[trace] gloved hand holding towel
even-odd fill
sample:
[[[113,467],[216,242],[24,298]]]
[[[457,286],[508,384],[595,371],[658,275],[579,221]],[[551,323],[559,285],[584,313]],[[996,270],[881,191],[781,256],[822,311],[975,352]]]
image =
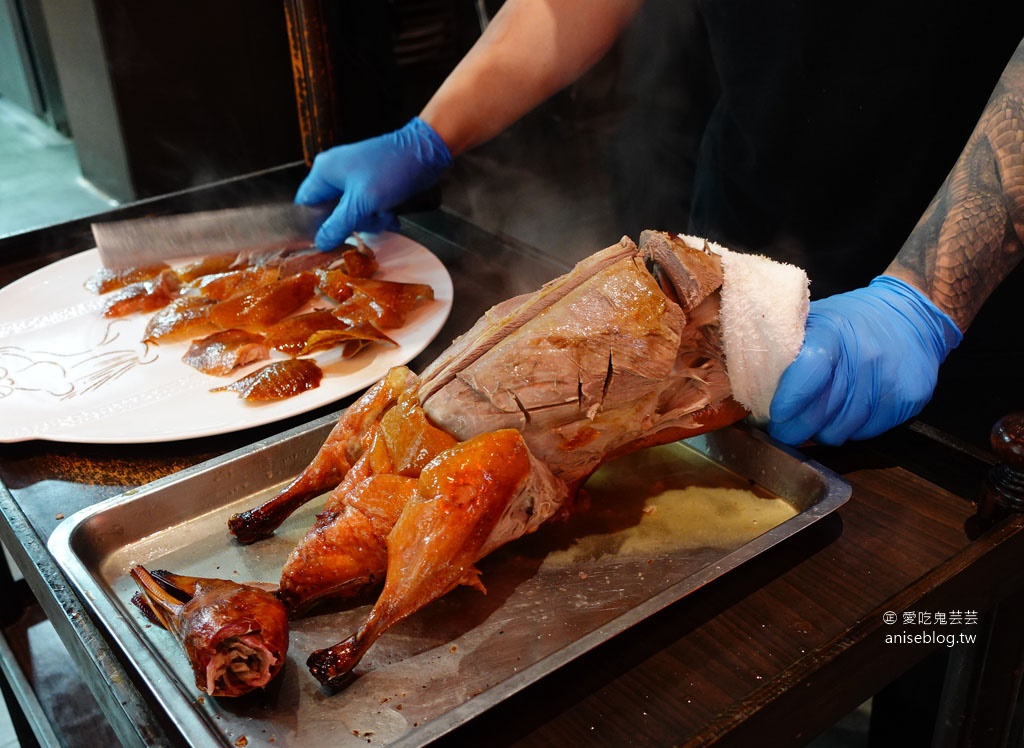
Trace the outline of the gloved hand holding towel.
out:
[[[798,358],[783,374],[771,405],[770,435],[793,445],[809,439],[836,446],[849,439],[866,439],[880,434],[917,415],[930,399],[936,385],[939,366],[963,337],[955,323],[918,289],[894,277],[882,275],[867,287],[813,302],[808,319],[806,339]]]
[[[722,258],[723,276],[720,318],[726,365],[734,398],[750,411],[752,419],[780,441],[796,445],[811,439],[829,445],[876,436],[916,416],[930,399],[936,385],[939,366],[963,338],[955,323],[916,287],[890,276],[879,276],[868,287],[809,303],[808,279],[801,269],[760,256],[738,253],[709,242],[710,248]],[[694,237],[685,237],[691,244],[703,241]]]

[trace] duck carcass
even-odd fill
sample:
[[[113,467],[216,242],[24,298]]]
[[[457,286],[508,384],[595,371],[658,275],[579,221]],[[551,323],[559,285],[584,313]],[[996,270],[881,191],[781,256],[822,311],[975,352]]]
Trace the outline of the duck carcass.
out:
[[[496,305],[418,376],[402,366],[393,370],[344,413],[310,466],[275,498],[230,520],[231,532],[246,543],[269,535],[298,505],[329,491],[326,507],[285,564],[278,594],[292,612],[301,612],[320,599],[354,594],[384,583],[378,601],[359,630],[335,646],[313,653],[306,664],[323,684],[338,685],[382,631],[462,583],[484,589],[474,564],[487,553],[571,509],[578,488],[601,464],[629,452],[720,428],[747,416],[749,410],[734,398],[719,321],[724,260],[705,243],[661,232],[643,232],[639,246],[627,238],[579,263],[574,270],[536,291]]]

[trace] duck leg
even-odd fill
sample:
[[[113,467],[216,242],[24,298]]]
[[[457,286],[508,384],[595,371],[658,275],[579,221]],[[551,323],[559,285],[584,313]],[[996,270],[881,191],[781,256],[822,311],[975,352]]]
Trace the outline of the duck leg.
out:
[[[129,573],[140,589],[139,598],[159,624],[172,633],[184,650],[192,666],[197,688],[212,696],[235,697],[265,686],[277,675],[284,663],[288,645],[288,622],[284,606],[273,594],[257,587],[225,580],[183,576],[164,571],[148,572],[143,566],[134,566]]]
[[[232,515],[228,522],[229,531],[241,542],[249,543],[268,537],[297,509],[315,497],[338,486],[364,449],[367,435],[384,412],[394,404],[402,393],[414,387],[417,378],[407,367],[393,367],[385,377],[348,408],[339,420],[310,464],[281,492],[260,506]]]
[[[416,493],[421,469],[440,453],[456,444],[455,438],[430,424],[415,398],[408,392],[373,425],[370,444],[328,498],[313,527],[291,553],[283,568],[278,595],[293,615],[303,612],[320,599],[350,597],[383,581],[387,566],[387,537],[408,501]]]
[[[556,512],[569,495],[565,484],[555,478],[545,466],[531,456],[518,431],[509,429],[480,435],[444,451],[422,471],[416,491],[403,510],[387,540],[387,572],[383,591],[367,618],[355,634],[329,648],[313,652],[306,662],[313,675],[324,685],[337,686],[385,630],[462,583],[485,591],[474,563],[499,546],[533,530]]]

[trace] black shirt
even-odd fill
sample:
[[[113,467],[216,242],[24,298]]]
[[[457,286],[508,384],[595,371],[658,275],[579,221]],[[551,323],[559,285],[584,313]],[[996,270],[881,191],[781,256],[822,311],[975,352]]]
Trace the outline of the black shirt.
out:
[[[698,0],[721,92],[711,112],[697,158],[691,229],[735,248],[761,251],[803,266],[811,276],[813,293],[818,297],[867,284],[898,251],[960,153],[1003,68],[1024,35],[1024,3],[962,2],[746,2],[742,0]]]
[[[863,285],[884,269],[900,247],[955,162],[1008,59],[1024,34],[1024,4],[990,0],[909,0],[836,3],[810,0],[647,0],[627,41],[623,73],[627,104],[622,125],[611,147],[611,167],[619,197],[622,226],[631,236],[644,228],[688,229],[734,249],[761,252],[807,268],[816,298]]]

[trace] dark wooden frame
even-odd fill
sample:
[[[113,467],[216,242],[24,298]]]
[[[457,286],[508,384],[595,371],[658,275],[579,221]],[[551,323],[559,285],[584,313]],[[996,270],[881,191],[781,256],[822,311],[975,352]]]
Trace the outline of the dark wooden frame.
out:
[[[322,0],[285,0],[284,4],[293,71],[304,160],[310,166],[315,155],[335,143],[338,130],[338,118],[333,73],[330,58]]]

